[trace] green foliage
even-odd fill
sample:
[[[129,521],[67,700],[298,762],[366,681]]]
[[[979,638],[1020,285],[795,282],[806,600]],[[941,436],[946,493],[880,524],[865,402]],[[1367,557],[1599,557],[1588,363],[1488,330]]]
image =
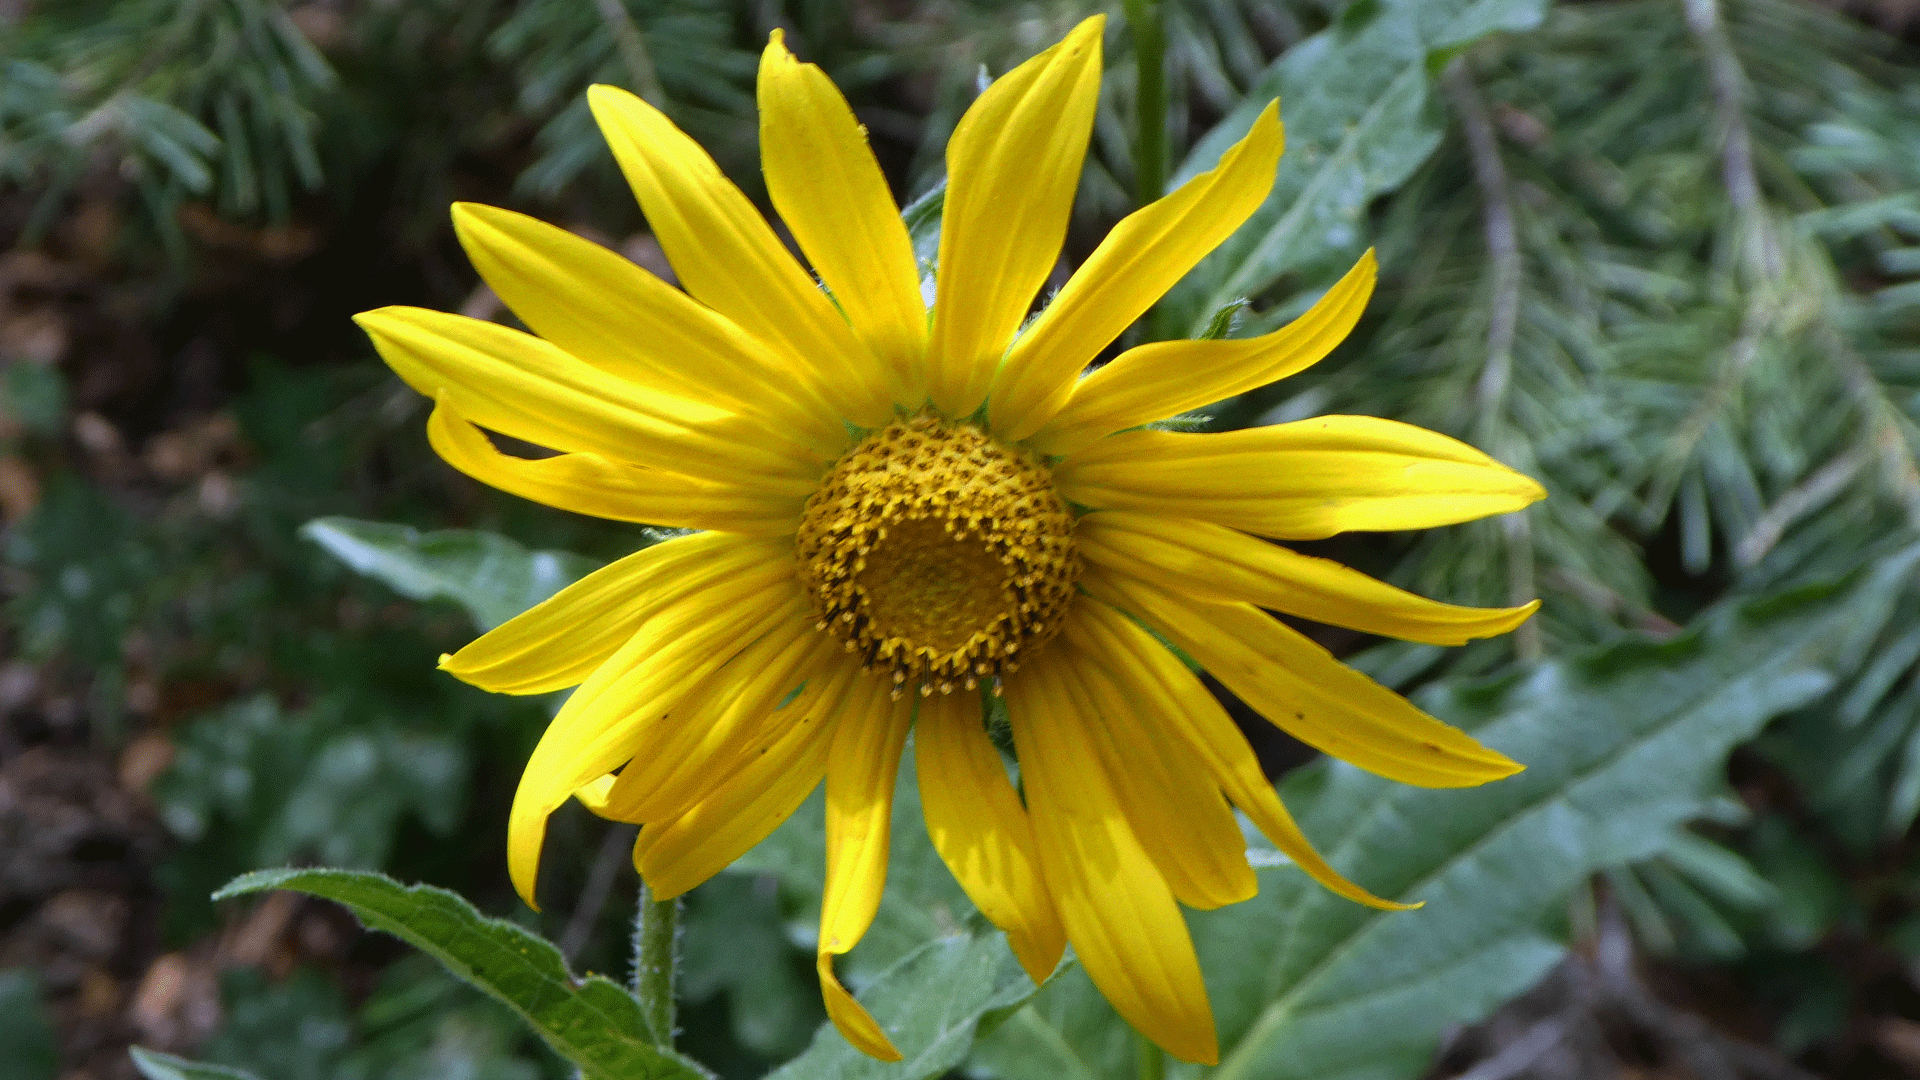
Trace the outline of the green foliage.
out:
[[[177,757],[154,792],[169,830],[196,854],[197,881],[218,876],[223,870],[315,860],[340,867],[386,866],[400,822],[411,816],[437,837],[449,837],[462,821],[470,762],[466,743],[449,732],[412,730],[393,717],[348,716],[344,699],[329,697],[299,712],[285,712],[270,696],[261,695],[239,701],[196,720],[176,739]]]
[[[752,159],[755,144],[753,83],[758,64],[757,50],[740,48],[740,5],[712,0],[671,0],[665,3],[630,0],[537,0],[521,4],[488,36],[488,53],[512,66],[519,78],[518,105],[530,116],[551,116],[534,138],[541,155],[521,173],[516,184],[523,192],[548,198],[562,195],[590,168],[609,173],[611,163],[585,102],[584,91],[592,83],[609,83],[629,89],[663,110],[723,160]]]
[[[1176,184],[1211,167],[1274,98],[1281,100],[1288,145],[1271,194],[1244,226],[1196,269],[1153,314],[1152,337],[1201,337],[1214,313],[1238,297],[1263,295],[1295,272],[1330,278],[1369,244],[1365,215],[1370,201],[1402,184],[1439,146],[1443,129],[1429,102],[1434,61],[1492,32],[1529,29],[1541,22],[1544,0],[1474,3],[1463,0],[1408,0],[1352,5],[1336,24],[1305,40],[1274,62],[1227,117],[1196,144],[1173,180]],[[1272,329],[1291,308],[1281,307],[1248,319],[1246,334]]]
[[[310,520],[300,533],[361,574],[382,581],[400,594],[415,600],[449,599],[465,607],[482,630],[492,629],[601,566],[600,561],[567,552],[531,551],[496,533],[451,529],[424,534],[407,526],[337,517]]]
[[[142,174],[141,190],[162,227],[185,196],[216,196],[223,212],[285,218],[296,187],[310,191],[322,184],[314,108],[317,97],[333,85],[334,73],[276,0],[217,0],[180,4],[93,1],[54,5],[0,43],[7,51],[7,89],[0,97],[0,178],[42,188],[37,218],[42,227],[97,153],[125,154],[125,167]]]
[[[690,1004],[699,1004],[723,995],[732,1036],[741,1046],[771,1062],[785,1061],[801,1051],[824,1019],[817,981],[811,970],[811,958],[788,940],[786,905],[800,903],[793,889],[781,889],[781,879],[769,874],[726,871],[696,889],[686,898],[681,915],[680,996]]]
[[[770,1080],[926,1080],[945,1076],[966,1057],[979,1027],[1022,1005],[1035,989],[1007,949],[1003,935],[982,924],[971,932],[942,937],[923,944],[868,981],[862,993],[871,1012],[905,1056],[901,1063],[880,1062],[851,1047],[831,1025],[823,1025],[807,1050],[770,1075]]]
[[[1416,1076],[1424,1069],[1447,1026],[1477,1020],[1541,976],[1563,953],[1552,932],[1555,913],[1592,872],[1662,853],[1699,854],[1672,836],[1714,792],[1725,753],[1772,717],[1814,701],[1858,658],[1847,649],[1853,622],[1885,592],[1885,575],[1857,579],[1848,589],[1716,608],[1686,635],[1664,644],[1625,643],[1565,661],[1542,662],[1499,681],[1438,683],[1421,696],[1422,705],[1528,765],[1520,776],[1475,790],[1430,791],[1396,785],[1348,766],[1322,763],[1292,776],[1283,791],[1320,848],[1339,869],[1383,895],[1426,902],[1416,913],[1380,913],[1335,897],[1293,870],[1264,869],[1255,900],[1189,917],[1218,1018],[1224,1053],[1215,1077]],[[982,1044],[973,1061],[984,1073],[1009,1079],[1117,1075],[1130,1049],[1124,1029],[1081,976],[1059,978]]]
[[[674,1053],[656,1048],[645,1038],[638,1004],[621,987],[598,975],[576,980],[553,945],[509,922],[483,916],[457,894],[428,886],[403,886],[378,874],[338,870],[270,870],[241,876],[214,895],[217,900],[281,887],[335,900],[350,908],[368,927],[390,933],[432,956],[452,972],[509,1007],[591,1080],[637,1080],[704,1077],[705,1071]]]
[[[301,969],[285,980],[270,984],[255,971],[232,971],[222,981],[228,1022],[199,1055],[208,1060],[196,1062],[135,1048],[132,1056],[149,1080],[229,1080],[253,1076],[266,1080],[406,1080],[426,1076],[480,1080],[560,1080],[556,1063],[527,1056],[526,1031],[515,1016],[423,960],[399,962],[383,972],[372,994],[357,1008],[350,1007],[340,988],[313,970]]]
[[[1012,956],[1002,933],[986,924],[954,880],[928,838],[920,808],[913,756],[910,750],[903,759],[894,794],[886,887],[874,922],[858,947],[836,961],[835,972],[856,992],[907,1059],[897,1065],[878,1062],[853,1049],[831,1024],[822,1024],[807,1050],[774,1074],[784,1080],[825,1080],[843,1077],[931,1078],[941,1076],[964,1059],[976,1032],[1022,1004],[1036,990]],[[818,791],[791,818],[734,865],[735,872],[757,872],[777,879],[794,909],[791,925],[797,944],[812,951],[824,881],[825,851],[824,799]]]
[[[0,970],[0,1080],[51,1080],[58,1075],[60,1063],[54,1032],[41,1003],[39,981],[31,971],[17,969]]]

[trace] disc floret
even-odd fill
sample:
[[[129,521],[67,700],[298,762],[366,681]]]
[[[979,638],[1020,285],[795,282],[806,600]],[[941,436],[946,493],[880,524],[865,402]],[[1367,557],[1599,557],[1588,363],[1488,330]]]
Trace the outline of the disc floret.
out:
[[[1073,597],[1082,564],[1073,538],[1074,516],[1054,489],[1050,470],[1026,450],[1002,444],[973,424],[922,413],[874,432],[836,462],[806,506],[797,541],[802,576],[821,626],[863,657],[866,668],[890,671],[898,693],[910,687],[946,693],[1016,669],[1021,659],[1056,634]]]

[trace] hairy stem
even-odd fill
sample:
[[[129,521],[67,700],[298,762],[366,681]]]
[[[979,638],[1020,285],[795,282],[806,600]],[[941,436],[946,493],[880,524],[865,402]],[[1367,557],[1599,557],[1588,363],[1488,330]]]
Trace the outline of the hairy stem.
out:
[[[677,967],[677,946],[678,900],[655,901],[643,882],[641,889],[633,937],[633,965],[632,992],[639,1002],[647,1031],[642,1033],[660,1048],[671,1049],[674,1040]]]

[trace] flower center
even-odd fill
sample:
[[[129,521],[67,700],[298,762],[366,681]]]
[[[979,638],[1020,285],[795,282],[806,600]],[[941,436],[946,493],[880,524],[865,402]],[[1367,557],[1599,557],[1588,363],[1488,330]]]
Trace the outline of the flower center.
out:
[[[797,537],[801,576],[821,620],[820,625],[864,657],[867,668],[891,669],[897,694],[910,685],[945,693],[1015,669],[1020,657],[1058,633],[1082,566],[1072,534],[1073,516],[1053,489],[1050,472],[1024,451],[999,444],[977,427],[922,414],[878,430],[840,459],[808,502]]]

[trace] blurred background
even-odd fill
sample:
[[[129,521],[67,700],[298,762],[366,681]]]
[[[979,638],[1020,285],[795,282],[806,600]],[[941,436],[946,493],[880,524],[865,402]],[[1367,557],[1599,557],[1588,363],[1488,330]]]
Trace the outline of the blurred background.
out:
[[[645,538],[501,496],[452,472],[425,447],[423,402],[384,371],[348,316],[398,302],[508,319],[454,245],[446,205],[475,199],[542,215],[671,276],[588,117],[582,92],[594,81],[623,85],[663,107],[759,202],[752,76],[770,28],[844,88],[903,204],[938,183],[945,137],[980,83],[1055,40],[1099,3],[953,0],[0,0],[0,960],[0,1080],[130,1078],[130,1042],[254,1069],[269,1080],[436,1076],[523,1080],[568,1074],[508,1013],[330,904],[287,894],[214,906],[207,894],[250,868],[323,862],[443,885],[557,940],[578,968],[621,976],[635,891],[625,833],[572,808],[556,816],[537,915],[512,898],[502,859],[506,805],[549,703],[489,696],[435,673],[432,661],[496,618],[468,590],[485,558],[554,578],[516,582],[524,602]],[[1806,0],[1164,0],[1109,6],[1108,72],[1060,279],[1161,179],[1202,170],[1259,106],[1280,95],[1290,143],[1273,205],[1126,339],[1193,335],[1238,299],[1235,333],[1261,332],[1301,309],[1369,244],[1381,252],[1383,283],[1355,337],[1310,373],[1211,409],[1216,429],[1344,411],[1399,418],[1453,434],[1542,479],[1554,496],[1525,514],[1423,534],[1348,537],[1306,546],[1453,603],[1546,602],[1522,633],[1452,651],[1312,628],[1319,640],[1384,682],[1471,710],[1549,678],[1585,679],[1565,739],[1717,693],[1716,738],[1675,744],[1704,778],[1672,797],[1674,827],[1579,864],[1567,888],[1516,918],[1552,950],[1477,985],[1474,1007],[1435,1020],[1426,1048],[1345,1076],[1920,1077],[1920,588],[1920,8],[1905,0],[1826,6]],[[753,1077],[806,1047],[821,1018],[802,889],[764,866],[719,877],[689,901],[681,1046],[727,1076]],[[992,1034],[955,1075],[1020,1077],[1035,1019]],[[1309,801],[1327,772],[1268,731],[1249,726],[1273,772]],[[1819,680],[1772,694],[1741,680],[1785,669],[1817,645]],[[352,545],[374,534],[409,565],[356,573]],[[1164,42],[1164,88],[1134,62],[1142,25]]]

